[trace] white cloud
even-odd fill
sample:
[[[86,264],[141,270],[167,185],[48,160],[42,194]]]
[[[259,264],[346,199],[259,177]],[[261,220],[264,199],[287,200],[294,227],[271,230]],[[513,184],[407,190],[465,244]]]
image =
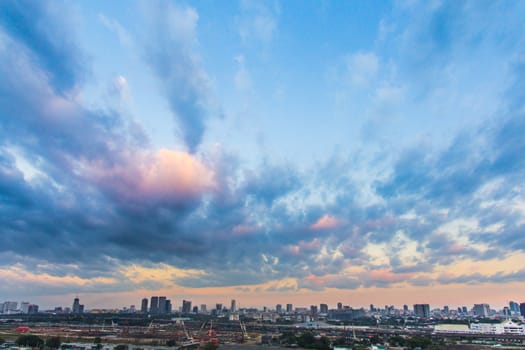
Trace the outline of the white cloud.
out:
[[[243,55],[235,56],[235,60],[238,64],[237,70],[235,73],[234,78],[235,88],[239,91],[243,91],[245,92],[251,90],[252,86],[252,80],[250,74],[246,68]]]
[[[110,30],[116,33],[119,41],[122,46],[129,47],[133,45],[133,41],[127,30],[117,21],[115,19],[109,18],[103,14],[99,14],[98,17],[101,23]]]
[[[348,82],[352,85],[356,87],[364,87],[369,86],[376,77],[379,69],[379,61],[377,57],[374,53],[366,52],[360,52],[351,55],[346,58],[346,63]]]
[[[243,42],[247,43],[253,41],[258,41],[265,45],[269,44],[274,38],[277,32],[278,23],[277,22],[278,16],[280,11],[277,3],[273,3],[260,1],[253,1],[243,0],[241,3],[241,13],[239,23],[239,34]]]

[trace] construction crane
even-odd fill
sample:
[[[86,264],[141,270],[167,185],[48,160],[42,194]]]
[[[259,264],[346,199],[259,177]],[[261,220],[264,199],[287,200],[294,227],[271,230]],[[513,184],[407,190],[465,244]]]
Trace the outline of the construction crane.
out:
[[[242,332],[242,338],[241,342],[243,342],[249,338],[247,333],[246,326],[242,321],[239,321],[241,330]]]

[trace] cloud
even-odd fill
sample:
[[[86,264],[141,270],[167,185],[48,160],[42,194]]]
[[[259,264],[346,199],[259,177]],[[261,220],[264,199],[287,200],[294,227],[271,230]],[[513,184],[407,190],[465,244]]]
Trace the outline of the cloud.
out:
[[[143,202],[148,203],[181,203],[190,202],[198,198],[207,191],[212,191],[215,186],[214,174],[212,170],[189,154],[160,148],[154,155],[139,153],[133,154],[131,159],[125,164],[118,164],[112,167],[99,167],[99,164],[88,164],[84,170],[88,177],[93,178],[99,186],[123,201]]]
[[[31,59],[44,68],[54,89],[61,94],[65,93],[74,88],[86,75],[88,71],[85,66],[86,56],[76,44],[73,35],[72,26],[67,22],[73,16],[63,16],[63,9],[66,4],[59,2],[46,2],[34,3],[30,1],[14,1],[8,0],[1,3],[0,20],[0,27],[22,46],[29,51],[28,54]]]
[[[333,216],[331,216],[327,214],[325,214],[320,218],[313,224],[310,227],[311,229],[316,230],[321,230],[332,229],[337,227],[341,224],[339,220]]]
[[[369,52],[360,52],[350,55],[346,59],[346,66],[348,78],[349,83],[354,86],[358,88],[367,86],[375,79],[377,74],[379,70],[379,60],[377,56],[373,53]]]
[[[170,107],[177,121],[184,141],[190,152],[194,153],[202,140],[205,129],[205,123],[213,109],[212,85],[210,79],[202,66],[197,50],[197,30],[198,14],[194,8],[160,2],[150,3],[146,11],[148,34],[144,41],[144,55],[147,62],[159,80]]]
[[[278,18],[280,11],[278,4],[275,2],[266,2],[247,0],[240,1],[241,11],[239,22],[239,34],[243,42],[249,44],[253,42],[260,43],[264,45],[269,45],[276,35],[278,27]]]
[[[0,6],[25,24],[22,32],[13,26],[13,19],[0,15],[0,266],[0,274],[11,281],[1,287],[2,293],[12,293],[22,285],[31,293],[62,293],[78,288],[85,292],[134,290],[141,288],[251,286],[272,292],[380,287],[461,283],[511,282],[523,277],[523,271],[512,271],[514,264],[505,264],[509,255],[524,251],[525,201],[522,182],[525,160],[523,90],[524,63],[517,57],[509,67],[508,78],[512,78],[492,119],[473,124],[452,135],[447,143],[437,145],[427,140],[400,147],[400,153],[382,146],[369,153],[339,154],[308,166],[265,160],[249,170],[239,156],[220,149],[196,152],[202,142],[211,105],[211,84],[197,53],[197,11],[180,5],[154,4],[143,54],[159,81],[178,120],[189,151],[152,148],[142,130],[118,111],[86,107],[67,92],[81,84],[88,69],[67,25],[59,21],[43,33],[35,30],[42,23],[52,23],[56,16],[49,4],[33,4],[26,10],[13,1]],[[349,58],[351,80],[361,85],[382,75],[380,54],[363,51]],[[411,87],[378,84],[373,95],[384,107],[411,100]],[[262,42],[274,40],[276,28],[263,25],[248,35]],[[467,261],[477,265],[489,262],[499,271],[465,273]],[[252,3],[254,16],[267,11],[274,16],[279,10]],[[433,43],[454,55],[456,43]],[[119,93],[125,93],[128,81],[122,76],[116,81]],[[53,38],[65,38],[65,49],[56,45]],[[107,25],[117,30],[116,23],[106,18]],[[456,40],[446,33],[444,41]]]
[[[234,77],[235,88],[242,92],[250,91],[252,87],[252,80],[248,71],[245,66],[244,60],[245,60],[243,55],[240,55],[234,58],[238,64],[237,72],[236,70]]]
[[[98,18],[102,24],[117,35],[119,41],[122,46],[130,47],[134,45],[133,40],[127,30],[116,20],[108,17],[101,13],[98,14]]]

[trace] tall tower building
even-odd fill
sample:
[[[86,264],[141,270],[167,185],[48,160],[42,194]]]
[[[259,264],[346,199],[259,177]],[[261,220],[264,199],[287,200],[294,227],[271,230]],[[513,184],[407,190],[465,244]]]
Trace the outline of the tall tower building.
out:
[[[520,312],[519,304],[517,302],[511,301],[509,303],[509,307],[511,314],[519,314]]]
[[[520,313],[522,317],[525,317],[525,302],[519,304]]]
[[[286,312],[288,313],[292,313],[293,311],[293,305],[291,304],[286,304]]]
[[[159,312],[159,297],[157,296],[152,296],[150,302],[150,313],[153,314],[158,314]]]
[[[236,312],[237,310],[236,304],[236,300],[234,299],[232,299],[231,302],[230,312]]]
[[[29,312],[29,307],[30,303],[28,302],[21,302],[20,307],[22,313],[24,314],[28,314]]]
[[[277,304],[276,307],[276,311],[278,314],[282,314],[282,306],[281,304]]]
[[[166,297],[164,296],[159,296],[158,303],[158,313],[163,314],[167,313],[166,312]]]
[[[488,317],[490,313],[490,306],[487,304],[474,304],[474,306],[472,310],[474,314],[474,315],[482,317]]]
[[[328,314],[328,305],[326,304],[320,304],[320,309],[319,309],[321,314]]]
[[[429,318],[430,316],[430,308],[429,304],[414,304],[414,312],[416,316],[423,318]]]
[[[147,298],[143,298],[141,302],[141,313],[146,314],[148,311],[148,300]]]
[[[80,313],[80,306],[79,299],[77,296],[75,299],[74,297],[74,301],[72,307],[72,312],[78,314],[76,313]]]
[[[182,307],[182,313],[186,314],[191,312],[191,307],[192,303],[191,301],[183,300]]]

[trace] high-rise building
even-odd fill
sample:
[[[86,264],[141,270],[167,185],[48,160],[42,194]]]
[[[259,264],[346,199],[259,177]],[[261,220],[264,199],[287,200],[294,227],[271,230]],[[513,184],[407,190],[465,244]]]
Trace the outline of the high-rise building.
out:
[[[221,303],[217,303],[216,306],[216,308],[215,308],[217,312],[221,312],[222,310],[222,305]]]
[[[475,316],[486,317],[488,317],[490,313],[490,306],[487,304],[474,304],[472,311]]]
[[[505,306],[503,309],[503,315],[506,316],[511,316],[511,312],[509,307]]]
[[[78,313],[80,303],[79,305],[79,298],[77,297],[73,299],[75,300],[74,301],[72,307],[72,312],[74,313]]]
[[[24,314],[28,314],[29,308],[30,303],[28,302],[21,302],[20,307],[21,312]]]
[[[172,304],[170,299],[166,299],[165,306],[165,312],[163,313],[170,314],[172,311]]]
[[[316,305],[312,305],[311,304],[310,309],[311,314],[317,314],[318,312],[318,307]]]
[[[12,301],[5,301],[3,307],[3,313],[9,313],[9,312],[17,310],[18,304],[18,302]]]
[[[326,304],[320,304],[320,308],[319,309],[321,314],[328,314],[328,305]]]
[[[509,304],[509,308],[511,313],[514,314],[519,314],[520,312],[520,308],[518,303],[513,301],[510,301]]]
[[[466,306],[463,306],[462,309],[462,313],[467,314],[468,312],[468,310]]]
[[[282,314],[282,306],[281,304],[277,304],[276,307],[276,311],[278,314]]]
[[[141,302],[141,313],[146,314],[148,311],[148,300],[147,298],[143,298]]]
[[[443,311],[445,314],[449,314],[449,306],[445,305],[443,309]]]
[[[39,310],[39,306],[34,304],[29,304],[28,307],[28,314],[37,314]],[[83,305],[81,305],[81,311],[78,313],[83,313]]]
[[[158,312],[159,314],[163,314],[167,313],[166,304],[166,296],[159,296],[158,303]]]
[[[157,296],[152,296],[150,300],[150,313],[153,314],[158,314],[159,312],[159,297]]]
[[[429,304],[414,304],[414,307],[413,305],[415,315],[422,318],[426,318],[430,317],[430,308]]]
[[[292,313],[293,311],[293,305],[291,304],[286,304],[286,312],[288,313]]]
[[[525,302],[519,304],[520,313],[522,317],[525,317]]]
[[[408,307],[409,306],[405,304],[404,306],[403,304],[403,310],[406,314],[407,313],[409,309]]]
[[[373,304],[370,304],[370,312],[375,312],[375,308]]]
[[[192,302],[187,300],[183,300],[182,305],[182,313],[186,314],[191,312],[191,308]]]
[[[201,313],[205,313],[207,312],[207,308],[206,304],[201,304],[200,308],[201,312]]]
[[[80,314],[84,312],[84,305],[79,303],[79,299],[77,296],[74,300],[72,307],[72,312],[76,314]]]
[[[341,302],[338,302],[337,305],[337,310],[340,311],[343,309],[343,306]]]
[[[231,302],[230,312],[235,312],[237,311],[236,306],[236,300],[234,299],[232,299]]]

